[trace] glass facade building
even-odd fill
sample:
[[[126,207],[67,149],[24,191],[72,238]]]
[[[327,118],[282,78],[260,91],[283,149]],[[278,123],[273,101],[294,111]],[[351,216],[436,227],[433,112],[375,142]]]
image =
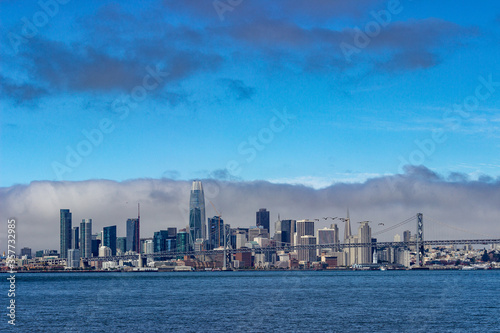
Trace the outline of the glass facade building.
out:
[[[116,225],[114,226],[103,227],[103,233],[102,238],[103,236],[102,242],[103,246],[109,247],[111,250],[113,256],[117,255],[116,254],[116,243],[117,239],[116,232]]]
[[[208,239],[208,249],[214,249],[224,245],[224,226],[223,219],[217,216],[208,219],[208,228],[209,232]]]
[[[82,221],[80,224],[80,254],[82,258],[90,258],[92,255],[92,219],[82,219]]]
[[[140,252],[139,228],[139,219],[137,218],[132,218],[127,220],[126,225],[126,232],[127,238],[126,247],[126,251],[129,251]]]
[[[60,209],[60,258],[67,258],[68,253],[67,252],[71,247],[71,240],[72,218],[72,214],[69,209]]]
[[[201,239],[206,240],[206,231],[205,206],[204,193],[201,181],[193,181],[190,195],[189,216],[189,229],[190,227],[189,243],[192,247],[197,239]]]

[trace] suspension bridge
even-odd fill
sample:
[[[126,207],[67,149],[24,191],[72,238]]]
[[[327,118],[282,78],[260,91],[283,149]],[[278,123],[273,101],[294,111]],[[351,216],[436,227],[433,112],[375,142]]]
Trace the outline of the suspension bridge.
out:
[[[424,253],[424,247],[429,246],[472,245],[480,244],[485,245],[500,244],[500,237],[493,238],[483,234],[469,231],[459,227],[427,218],[431,225],[436,225],[466,234],[469,237],[457,237],[453,239],[434,239],[428,240],[424,239],[424,223],[423,214],[419,213],[400,222],[385,227],[385,223],[378,223],[384,226],[384,229],[376,230],[370,236],[378,236],[407,227],[413,222],[415,226],[415,240],[391,241],[380,242],[376,241],[368,242],[339,242],[323,244],[294,245],[287,243],[271,242],[270,246],[254,248],[250,248],[244,247],[235,249],[233,248],[193,251],[170,251],[136,254],[128,254],[116,256],[106,256],[100,257],[82,258],[83,261],[102,261],[137,260],[140,256],[144,259],[149,258],[160,258],[164,259],[181,258],[185,256],[206,256],[223,255],[224,257],[239,253],[246,253],[250,252],[255,253],[278,252],[278,251],[291,252],[302,250],[334,249],[336,251],[342,251],[349,248],[374,248],[378,249],[389,248],[407,248],[411,247],[415,249],[417,264],[422,264]],[[471,239],[470,234],[479,237]],[[349,219],[338,218],[344,221]],[[427,221],[426,226],[430,224]]]

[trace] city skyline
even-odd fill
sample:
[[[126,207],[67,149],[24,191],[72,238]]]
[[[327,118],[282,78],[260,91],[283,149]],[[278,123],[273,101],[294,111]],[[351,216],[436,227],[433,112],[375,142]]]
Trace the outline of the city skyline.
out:
[[[270,220],[272,228],[280,213],[281,220],[294,219],[312,219],[330,216],[345,216],[349,207],[352,221],[370,220],[379,223],[398,221],[421,211],[429,219],[469,231],[466,238],[499,235],[500,231],[497,222],[500,214],[498,184],[484,184],[477,182],[449,181],[421,167],[401,176],[375,179],[362,185],[341,184],[322,190],[315,190],[301,186],[282,185],[263,182],[228,182],[212,180],[203,180],[206,200],[211,200],[222,214],[222,218],[233,227],[255,225],[255,213],[264,206],[271,212]],[[69,182],[55,186],[49,182],[39,182],[26,186],[16,187],[14,191],[3,192],[4,200],[0,201],[0,214],[8,214],[10,208],[22,212],[16,217],[25,223],[19,223],[19,229],[25,236],[18,241],[34,247],[48,247],[58,249],[60,231],[53,222],[58,220],[60,207],[70,207],[75,222],[92,216],[96,230],[112,225],[117,225],[117,235],[126,235],[125,221],[137,213],[137,200],[143,208],[141,231],[148,235],[167,227],[186,228],[189,221],[189,199],[192,182],[164,180],[142,180],[123,183],[105,181]],[[209,205],[206,216],[218,216]],[[92,193],[114,193],[97,197]],[[344,226],[339,224],[340,234],[344,236]],[[432,235],[432,225],[428,224],[427,232]],[[37,203],[27,206],[27,201]]]

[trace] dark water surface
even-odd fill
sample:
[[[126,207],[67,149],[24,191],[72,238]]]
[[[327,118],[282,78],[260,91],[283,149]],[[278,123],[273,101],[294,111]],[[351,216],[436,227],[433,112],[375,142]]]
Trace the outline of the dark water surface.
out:
[[[500,332],[500,271],[384,271],[310,272],[207,272],[165,273],[69,273],[17,274],[16,297],[16,326],[14,331],[7,323],[7,275],[2,274],[1,304],[3,311],[0,331],[49,332],[271,332]]]

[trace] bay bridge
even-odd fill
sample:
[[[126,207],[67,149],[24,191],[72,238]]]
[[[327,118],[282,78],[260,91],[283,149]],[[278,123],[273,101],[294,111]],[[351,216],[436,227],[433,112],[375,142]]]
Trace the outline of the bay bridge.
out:
[[[466,245],[487,245],[500,244],[500,237],[489,237],[485,235],[465,230],[458,227],[432,220],[433,224],[444,226],[467,234],[467,236],[474,235],[479,238],[462,237],[453,239],[424,240],[424,227],[423,214],[419,213],[398,223],[385,227],[384,223],[378,223],[384,226],[382,230],[375,230],[372,236],[380,235],[395,230],[413,222],[416,226],[416,234],[415,240],[373,242],[340,242],[321,244],[294,245],[287,243],[283,243],[272,241],[270,246],[251,248],[247,247],[233,248],[227,246],[223,249],[219,248],[210,250],[167,251],[150,253],[129,253],[124,255],[82,258],[83,261],[102,261],[137,260],[140,258],[158,258],[165,259],[182,258],[186,256],[190,257],[222,255],[225,259],[236,253],[252,253],[281,252],[288,253],[301,250],[317,250],[328,249],[336,251],[341,251],[351,248],[370,248],[374,249],[395,248],[407,248],[411,247],[415,249],[416,257],[416,264],[422,265],[424,253],[424,247],[433,246]],[[340,218],[341,220],[345,221],[349,219]]]

